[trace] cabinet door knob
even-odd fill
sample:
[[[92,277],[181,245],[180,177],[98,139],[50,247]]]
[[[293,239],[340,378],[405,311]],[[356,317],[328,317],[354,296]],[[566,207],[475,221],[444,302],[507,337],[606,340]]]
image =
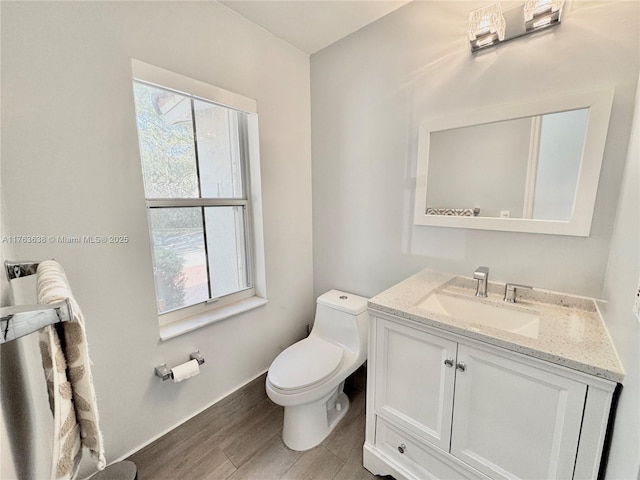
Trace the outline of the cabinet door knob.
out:
[[[446,365],[448,367],[453,367],[454,361],[453,359],[445,359],[444,361],[444,365]]]
[[[456,366],[457,370],[464,372],[466,369],[466,364],[462,362],[458,362]]]
[[[401,444],[401,445],[397,447],[398,451],[402,454],[404,454],[406,447],[406,445],[405,444]]]

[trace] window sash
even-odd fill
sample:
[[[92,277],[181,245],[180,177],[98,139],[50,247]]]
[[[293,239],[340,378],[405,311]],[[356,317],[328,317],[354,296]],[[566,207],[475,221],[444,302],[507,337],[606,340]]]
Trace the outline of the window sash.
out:
[[[243,223],[245,260],[248,274],[247,283],[252,286],[253,280],[251,265],[253,258],[251,252],[251,231],[250,226],[251,222],[249,205],[249,201],[235,200],[231,203],[213,203],[206,201],[201,204],[195,205],[190,202],[180,202],[172,204],[167,204],[148,206],[147,209],[149,213],[153,209],[189,207],[201,208],[212,207],[227,207],[240,206],[244,207]],[[150,239],[152,236],[151,223],[149,220],[149,227]],[[206,231],[206,227],[204,224],[202,228]]]
[[[253,114],[258,113],[257,106],[257,102],[253,99],[244,96],[168,70],[135,59],[131,59],[133,79],[160,88],[166,89],[207,101],[248,114]]]
[[[191,127],[193,135],[193,151],[195,166],[194,174],[197,181],[198,196],[168,197],[164,199],[224,199],[224,197],[202,196],[202,177],[200,165],[200,150],[198,136],[199,129],[196,114],[195,101],[211,104],[235,113],[229,126],[235,137],[235,145],[238,149],[232,148],[230,153],[233,158],[237,160],[240,166],[240,179],[242,191],[242,196],[231,198],[233,200],[250,198],[249,163],[249,155],[248,118],[249,113],[223,104],[211,99],[200,97],[143,80],[135,78],[134,84],[146,85],[155,89],[174,93],[189,100],[191,112]],[[143,178],[145,189],[145,199],[150,200],[155,200],[160,198],[147,196],[147,179]],[[144,160],[143,163],[143,175],[144,173]]]
[[[181,321],[191,317],[195,317],[205,313],[213,309],[222,307],[256,296],[256,291],[255,286],[251,286],[246,289],[217,298],[178,309],[172,310],[158,315],[158,321],[160,326],[164,326],[172,323]]]
[[[203,301],[166,311],[158,314],[161,326],[190,316],[199,314],[211,308],[213,303],[217,307],[224,306],[255,295],[254,271],[252,241],[250,226],[249,208],[248,202],[245,208],[243,227],[244,233],[243,237],[247,286],[236,291],[217,297],[209,298]],[[152,209],[172,208],[176,208],[177,205],[160,206],[148,207],[149,213]],[[151,223],[149,220],[149,226],[150,240],[153,236],[153,232],[151,228]],[[211,279],[210,274],[207,267],[207,282],[210,283]],[[203,223],[203,231],[206,235],[207,226]],[[211,206],[208,202],[203,202],[207,204],[200,207]],[[235,205],[214,205],[217,206],[237,206]],[[207,253],[207,265],[209,264],[208,251]],[[187,205],[190,207],[198,207],[198,205]],[[156,301],[158,300],[156,291]],[[182,207],[188,206],[183,204]]]
[[[247,207],[250,202],[246,199],[230,199],[208,198],[169,198],[165,199],[147,199],[146,202],[148,208],[155,208],[172,207],[176,208],[183,207],[196,207],[219,206],[243,206]]]
[[[192,115],[195,115],[194,108],[194,100],[204,101],[233,110],[238,110],[236,126],[240,171],[240,180],[242,184],[242,198],[222,198],[200,197],[178,198],[146,198],[146,205],[148,210],[160,208],[199,207],[223,207],[240,206],[244,208],[244,246],[247,287],[231,293],[215,298],[210,298],[204,301],[160,313],[158,313],[160,325],[164,325],[206,312],[212,308],[211,304],[215,304],[215,309],[250,297],[255,296],[254,262],[253,247],[252,215],[250,186],[248,130],[247,115],[250,113],[237,108],[239,106],[230,102],[219,102],[201,95],[193,95],[183,89],[148,81],[138,77],[134,81],[152,86],[159,89],[174,91],[191,99]],[[202,160],[198,156],[196,125],[194,120],[194,143],[196,159],[196,167]],[[197,167],[198,185],[201,181],[199,167]],[[151,240],[153,233],[149,221],[149,234]],[[212,280],[207,270],[208,284]],[[206,225],[202,226],[206,237]],[[207,252],[207,266],[209,261]],[[156,303],[158,299],[156,291]]]

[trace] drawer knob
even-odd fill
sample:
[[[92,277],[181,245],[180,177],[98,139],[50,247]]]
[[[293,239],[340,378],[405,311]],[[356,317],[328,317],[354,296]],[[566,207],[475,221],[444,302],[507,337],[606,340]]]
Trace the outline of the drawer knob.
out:
[[[454,362],[453,359],[445,359],[444,361],[444,365],[446,365],[448,367],[453,367]]]
[[[397,447],[398,451],[402,454],[404,454],[406,447],[406,445],[405,444],[401,444],[401,445]]]
[[[456,366],[457,370],[464,372],[466,369],[466,364],[462,362],[458,362]]]

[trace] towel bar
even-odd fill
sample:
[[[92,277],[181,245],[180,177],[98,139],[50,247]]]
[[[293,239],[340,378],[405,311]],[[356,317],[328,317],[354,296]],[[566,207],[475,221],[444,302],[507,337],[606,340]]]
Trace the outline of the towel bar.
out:
[[[47,305],[35,305],[4,307],[0,308],[0,344],[22,337],[39,330],[46,326],[61,322],[69,321],[73,319],[73,311],[69,299],[63,301]]]
[[[23,277],[35,274],[40,261],[24,261],[20,262],[10,261],[5,261],[5,267],[7,274],[8,280],[10,281],[16,278]]]
[[[44,305],[43,304],[5,307],[0,307],[0,344],[19,338],[39,330],[48,325],[62,322],[71,321],[74,317],[73,310],[69,298],[56,303]],[[5,261],[5,267],[9,282],[17,278],[34,275],[40,262],[36,261],[19,262],[11,261]]]

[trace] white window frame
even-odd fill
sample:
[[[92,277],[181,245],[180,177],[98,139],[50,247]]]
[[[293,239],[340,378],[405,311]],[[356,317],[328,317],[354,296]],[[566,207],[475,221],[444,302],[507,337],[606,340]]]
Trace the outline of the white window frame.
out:
[[[257,101],[240,95],[132,58],[132,74],[133,80],[234,109],[246,114],[246,142],[241,142],[247,149],[243,177],[246,199],[237,202],[246,206],[246,244],[247,268],[249,272],[249,288],[214,299],[158,315],[161,339],[166,340],[214,322],[219,321],[261,306],[267,303],[266,296],[264,250],[258,129]],[[146,199],[147,209],[166,206],[202,206],[229,205],[229,200],[197,199]]]

